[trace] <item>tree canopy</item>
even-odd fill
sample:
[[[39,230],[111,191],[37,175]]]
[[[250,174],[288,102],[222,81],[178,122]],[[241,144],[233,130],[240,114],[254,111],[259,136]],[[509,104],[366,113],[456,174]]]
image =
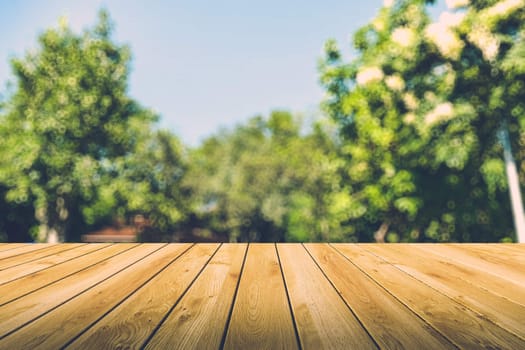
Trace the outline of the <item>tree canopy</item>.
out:
[[[352,59],[346,59],[335,40],[326,41],[324,57],[319,62],[320,82],[327,95],[321,104],[322,116],[307,124],[300,115],[278,109],[265,116],[256,116],[234,127],[218,131],[196,147],[186,147],[171,131],[159,129],[156,123],[160,117],[128,95],[131,49],[112,40],[113,25],[106,11],[101,11],[96,25],[78,35],[64,21],[40,35],[37,49],[11,61],[14,78],[13,88],[6,93],[0,105],[0,240],[78,241],[83,233],[118,223],[132,223],[140,219],[139,240],[196,240],[292,242],[317,241],[459,242],[515,240],[506,170],[511,149],[518,167],[521,184],[525,183],[525,0],[447,0],[448,9],[435,19],[429,13],[434,1],[416,0],[386,0],[375,18],[354,33]]]
[[[379,239],[387,233],[387,240],[485,241],[514,238],[501,146],[496,135],[503,121],[509,122],[515,151],[520,149],[521,127],[519,110],[523,100],[517,88],[524,80],[517,69],[520,64],[515,52],[521,45],[519,39],[523,32],[524,5],[521,1],[486,1],[480,2],[448,1],[450,9],[433,22],[429,16],[427,2],[415,0],[386,1],[377,17],[355,34],[354,41],[357,56],[350,63],[344,62],[334,41],[326,43],[326,57],[321,64],[322,81],[329,95],[324,108],[339,124],[348,166],[348,177],[353,186],[351,194],[355,204],[355,224],[370,228],[374,227]]]
[[[230,241],[338,241],[352,239],[353,232],[346,231],[342,224],[346,218],[345,207],[349,199],[346,191],[340,191],[340,160],[338,156],[338,148],[331,137],[328,125],[319,122],[308,132],[304,132],[300,121],[288,112],[274,111],[267,119],[257,116],[231,130],[225,130],[207,139],[190,155],[191,163],[186,180],[193,193],[193,210],[208,230],[225,234]]]
[[[51,241],[74,239],[75,225],[92,224],[95,219],[108,214],[109,210],[116,209],[114,187],[126,193],[126,213],[140,205],[134,202],[140,199],[144,211],[149,212],[153,207],[161,208],[156,197],[159,192],[170,191],[160,185],[153,189],[148,186],[154,182],[160,183],[173,170],[164,168],[148,173],[152,181],[145,186],[135,163],[148,158],[141,170],[174,165],[162,162],[179,162],[177,141],[159,132],[151,141],[151,127],[159,117],[128,96],[127,89],[129,72],[130,52],[129,47],[116,44],[111,40],[112,24],[106,11],[101,11],[96,26],[80,35],[74,34],[63,20],[58,28],[47,29],[39,38],[39,49],[21,58],[14,58],[11,63],[17,86],[5,104],[0,131],[0,181],[6,188],[6,200],[11,203],[32,203],[39,224],[38,239]],[[181,219],[173,210],[160,210],[173,221]],[[152,151],[149,142],[155,142],[159,149]],[[117,209],[114,214],[125,214]],[[136,196],[130,200],[131,192]],[[159,162],[151,165],[154,160]]]

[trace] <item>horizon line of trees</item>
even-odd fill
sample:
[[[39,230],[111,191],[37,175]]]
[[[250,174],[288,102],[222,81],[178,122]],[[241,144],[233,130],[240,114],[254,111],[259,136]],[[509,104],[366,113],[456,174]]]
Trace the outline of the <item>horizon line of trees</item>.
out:
[[[94,27],[76,35],[65,24],[40,34],[38,51],[10,61],[16,82],[0,104],[0,241],[79,241],[80,235],[116,223],[130,224],[138,217],[143,218],[141,240],[177,241],[198,238],[225,241],[301,242],[305,241],[360,242],[502,242],[516,241],[500,136],[502,128],[508,131],[521,185],[525,183],[525,0],[448,0],[449,9],[433,22],[427,11],[434,1],[424,0],[385,1],[377,16],[355,33],[353,44],[356,53],[351,61],[345,61],[335,41],[327,40],[324,57],[319,61],[320,82],[327,93],[320,106],[325,116],[309,124],[287,111],[272,111],[268,117],[256,116],[232,128],[219,131],[194,148],[185,147],[173,133],[156,128],[159,117],[127,94],[131,54],[129,47],[115,43],[111,37],[113,26],[108,13],[102,10]]]

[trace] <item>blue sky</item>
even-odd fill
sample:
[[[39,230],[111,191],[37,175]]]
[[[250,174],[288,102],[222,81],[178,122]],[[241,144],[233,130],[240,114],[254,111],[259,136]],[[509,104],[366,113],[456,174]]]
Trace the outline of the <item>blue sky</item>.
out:
[[[57,25],[59,16],[66,15],[73,29],[77,32],[95,22],[97,10],[103,7],[108,9],[116,26],[115,41],[130,44],[133,54],[132,72],[130,78],[130,94],[144,105],[161,114],[161,126],[171,129],[187,144],[197,145],[202,138],[213,133],[221,126],[231,126],[257,114],[266,114],[274,108],[285,108],[297,113],[314,114],[324,93],[318,84],[317,61],[322,52],[323,43],[329,38],[335,38],[348,54],[351,34],[375,15],[382,4],[382,0],[348,0],[344,1],[286,0],[245,1],[237,0],[210,1],[192,0],[183,1],[57,0],[0,1],[0,91],[4,91],[5,84],[10,77],[9,57],[23,55],[27,49],[35,48],[38,34],[46,28]]]

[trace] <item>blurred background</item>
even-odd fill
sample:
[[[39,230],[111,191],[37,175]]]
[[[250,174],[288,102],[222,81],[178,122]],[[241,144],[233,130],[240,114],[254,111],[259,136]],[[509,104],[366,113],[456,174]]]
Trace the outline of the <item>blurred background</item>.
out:
[[[511,242],[525,239],[521,189],[525,174],[522,166],[525,153],[525,0],[387,0],[366,2],[269,1],[252,5],[236,0],[213,5],[198,1],[157,2],[147,6],[135,1],[36,2],[24,1],[0,5],[0,29],[7,34],[0,43],[0,241],[150,241],[311,242]]]

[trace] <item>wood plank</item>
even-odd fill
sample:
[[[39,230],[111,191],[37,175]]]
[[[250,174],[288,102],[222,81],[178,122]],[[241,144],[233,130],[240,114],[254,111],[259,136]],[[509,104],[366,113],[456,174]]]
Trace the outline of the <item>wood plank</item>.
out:
[[[410,310],[382,288],[373,280],[331,247],[325,244],[304,244],[307,249],[343,298],[379,346],[386,349],[455,349],[456,347]]]
[[[0,271],[19,265],[28,263],[35,260],[65,251],[76,248],[85,244],[71,243],[63,243],[49,246],[43,249],[38,250],[33,252],[29,255],[27,254],[19,255],[6,259],[0,260]]]
[[[68,261],[89,253],[110,246],[107,244],[88,244],[84,245],[80,245],[76,248],[57,253],[51,256],[41,258],[26,264],[15,266],[3,271],[0,271],[0,285],[45,269]]]
[[[521,271],[525,270],[525,251],[518,250],[513,248],[513,245],[495,244],[490,244],[484,243],[482,244],[446,244],[449,246],[469,252],[475,256],[479,256],[484,260],[490,261],[514,269]]]
[[[302,348],[309,349],[343,349],[362,348],[370,349],[378,348],[367,332],[314,262],[303,246],[296,244],[278,244],[277,247],[286,284]]]
[[[189,244],[171,244],[163,247],[139,262],[131,269],[127,269],[119,273],[90,289],[5,338],[0,340],[0,349],[12,349],[16,348],[33,349],[54,349],[63,348],[71,339],[75,338],[121,302],[132,294],[160,271],[175,260],[192,245]]]
[[[504,247],[506,249],[511,250],[515,252],[521,253],[521,254],[525,253],[525,243],[519,243],[521,244],[515,243],[503,244],[499,243],[497,244],[493,244],[491,245],[496,245]]]
[[[124,301],[67,347],[74,349],[118,348],[133,349],[140,349],[157,326],[158,326],[165,316],[174,306],[199,274],[218,248],[220,244],[200,244],[194,246],[155,277],[144,286]]]
[[[32,252],[52,246],[55,244],[39,243],[37,244],[24,244],[23,246],[8,250],[0,252],[0,260],[4,259],[8,259],[18,255],[29,254]]]
[[[419,244],[418,247],[424,251],[442,256],[450,259],[456,262],[479,270],[507,280],[520,286],[525,288],[525,270],[513,267],[505,264],[503,259],[495,259],[486,255],[458,248],[451,245],[439,245]]]
[[[121,253],[134,247],[131,243],[126,245],[114,245],[74,259],[65,264],[61,264],[20,278],[4,284],[0,285],[0,307],[12,301],[72,275],[78,272]]]
[[[169,315],[155,334],[146,345],[145,349],[219,349],[238,282],[247,247],[247,244],[224,244],[205,268],[199,277]]]
[[[472,245],[473,246],[486,246],[487,248],[492,247],[498,247],[502,249],[509,250],[519,253],[523,254],[525,251],[525,243],[447,243],[450,245],[462,246],[463,245],[468,246]]]
[[[481,315],[467,308],[419,281],[385,261],[356,245],[347,244],[333,245],[338,250],[342,252],[347,258],[380,284],[398,299],[460,348],[493,348],[516,349],[525,348],[525,341],[490,322]]]
[[[137,235],[113,235],[91,234],[86,234],[82,236],[82,241],[90,243],[115,243],[136,242],[137,240]]]
[[[421,253],[413,247],[393,245],[365,245],[365,249],[381,257],[401,270],[462,304],[479,313],[501,327],[525,339],[525,329],[523,320],[525,320],[525,307],[498,295],[492,293],[476,284],[463,279],[465,272],[453,265],[447,265],[436,259],[432,259],[427,253]]]
[[[430,259],[438,260],[444,269],[448,269],[449,266],[453,268],[454,273],[460,278],[471,283],[487,290],[494,294],[499,295],[523,306],[525,306],[525,288],[513,282],[495,275],[489,274],[479,269],[464,265],[443,255],[435,254],[427,250],[421,250],[421,245],[410,245],[415,254],[427,256]]]
[[[338,311],[358,320],[365,336],[369,333],[380,348],[447,348],[447,338],[459,348],[525,348],[525,287],[515,278],[521,274],[525,245],[457,244],[437,245],[343,245],[305,244],[306,250],[299,245],[263,245],[267,258],[249,254],[254,245],[223,245],[211,259],[204,262],[192,278],[185,267],[194,263],[193,258],[162,278],[178,280],[181,273],[190,278],[177,296],[165,297],[166,283],[154,288],[149,285],[168,270],[159,271],[169,264],[168,245],[145,256],[133,265],[116,255],[137,246],[132,243],[125,248],[117,244],[90,250],[88,244],[46,256],[59,245],[52,245],[29,252],[13,255],[0,261],[11,266],[0,273],[0,348],[60,348],[71,343],[79,347],[89,347],[210,348],[287,347],[271,338],[280,332],[280,322],[261,313],[282,313],[294,347],[298,348],[295,322],[301,335],[301,325],[316,331],[317,322],[321,329],[347,327],[325,317],[336,302],[343,306]],[[118,263],[128,266],[105,277],[92,279],[79,289],[77,284],[94,277],[84,273],[93,268],[96,274],[104,274]],[[303,341],[303,347],[338,347],[318,339],[326,336],[309,334],[314,341]],[[291,314],[289,301],[300,299],[302,309]],[[6,333],[1,333],[9,318],[19,324]],[[90,338],[104,338],[107,331],[116,340],[107,344]],[[250,258],[253,272],[250,283],[244,283]],[[95,269],[100,260],[112,258],[112,262],[102,269]],[[237,304],[241,302],[241,292],[246,295],[242,315]],[[16,249],[34,248],[35,244],[23,244]],[[21,275],[13,279],[5,278],[14,271]],[[239,277],[243,259],[243,252],[247,252],[243,271]],[[280,308],[268,304],[278,304],[280,300],[285,302]],[[22,265],[12,266],[12,261],[17,261]],[[332,333],[340,333],[341,329],[332,329]],[[26,315],[21,324],[19,315]],[[282,251],[291,250],[287,257]],[[344,348],[353,346],[345,343]]]
[[[224,349],[298,349],[298,345],[289,304],[275,246],[267,244],[250,244],[248,250],[225,340]]]
[[[150,244],[136,245],[130,244],[133,248],[125,251],[121,253],[78,272],[44,288],[38,290],[30,294],[6,304],[0,308],[0,338],[30,322],[36,318],[49,311],[124,269],[128,268],[141,259],[157,250],[161,248],[164,244]]]
[[[28,245],[28,243],[2,243],[2,245],[0,247],[0,252],[7,251],[5,250],[10,250]]]

